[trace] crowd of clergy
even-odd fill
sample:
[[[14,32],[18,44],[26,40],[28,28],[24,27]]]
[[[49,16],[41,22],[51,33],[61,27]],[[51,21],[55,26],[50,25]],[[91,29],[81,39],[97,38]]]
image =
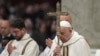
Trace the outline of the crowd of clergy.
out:
[[[60,32],[57,36],[56,31],[56,21],[54,17],[53,18],[51,25],[51,27],[48,27],[48,31],[52,31],[48,33],[46,30],[47,25],[45,24],[48,22],[41,21],[39,25],[38,24],[35,26],[40,28],[38,29],[33,30],[33,27],[32,22],[29,18],[25,19],[20,18],[10,19],[0,19],[0,31],[1,45],[0,52],[1,52],[0,56],[91,56],[91,53],[89,44],[84,37],[85,36],[80,35],[77,31],[75,31],[72,25],[73,23],[72,24],[72,19],[69,13],[67,12],[61,12],[60,19],[60,23],[59,21],[60,26],[59,31]]]
[[[14,6],[12,2],[12,4],[8,3],[7,6],[3,5],[1,5],[2,3],[0,2],[0,56],[91,56],[90,45],[89,47],[88,39],[86,42],[86,38],[78,33],[79,32],[75,31],[73,25],[72,27],[73,21],[73,19],[75,19],[70,16],[70,13],[66,12],[61,12],[59,26],[60,24],[59,33],[60,34],[56,34],[57,26],[56,20],[57,20],[56,16],[49,16],[46,14],[50,11],[55,11],[55,8],[51,8],[49,3],[45,2],[47,3],[38,4],[34,3],[30,4],[29,2],[29,4],[25,6],[24,3],[14,4]],[[8,8],[10,9],[7,9]]]

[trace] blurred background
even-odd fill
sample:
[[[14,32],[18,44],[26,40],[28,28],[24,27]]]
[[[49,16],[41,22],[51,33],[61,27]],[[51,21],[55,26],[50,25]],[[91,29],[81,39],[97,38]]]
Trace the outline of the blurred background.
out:
[[[53,39],[56,33],[56,17],[52,16],[48,16],[47,13],[50,12],[55,12],[56,8],[56,3],[58,2],[62,2],[59,0],[0,0],[0,24],[2,19],[7,20],[17,19],[19,18],[24,20],[25,26],[27,30],[27,31],[32,37],[39,45],[40,46],[40,50],[43,51],[46,46],[45,44],[45,40],[46,38],[50,38]],[[11,27],[9,25],[8,27],[7,24],[5,23],[6,25],[4,25],[0,28],[0,30],[2,29],[1,28],[4,29],[6,29],[4,30],[1,31],[3,32],[0,32],[0,40],[1,46],[0,51],[2,51],[2,50],[8,42],[10,40],[5,37],[10,37],[8,36],[11,32],[10,33],[10,29],[6,31],[6,30],[7,29]],[[4,36],[3,34],[7,33],[6,32],[8,33]],[[4,28],[4,26],[6,27]]]
[[[99,45],[100,39],[99,41],[100,33],[100,21],[99,23],[100,19],[99,20],[100,16],[100,0],[0,0],[0,24],[2,19],[8,20],[17,19],[19,18],[24,20],[25,26],[27,30],[27,31],[32,37],[39,45],[40,46],[40,50],[42,51],[44,50],[46,45],[45,44],[45,40],[46,38],[50,38],[53,39],[56,33],[56,17],[54,16],[48,16],[47,13],[50,12],[55,12],[56,10],[56,5],[57,1],[61,3],[61,11],[64,12],[69,12],[72,18],[73,24],[73,28],[82,35],[86,38],[90,45],[92,52],[93,56],[97,52],[95,51],[100,49],[100,43]],[[2,39],[2,35],[1,28],[0,29],[0,40],[1,46],[5,46],[6,42],[7,43],[9,39],[3,38],[5,39]],[[5,47],[0,47],[0,52]],[[10,30],[6,31],[3,33],[8,32],[8,36],[9,35],[9,31]],[[6,27],[9,28],[9,27],[10,26]]]

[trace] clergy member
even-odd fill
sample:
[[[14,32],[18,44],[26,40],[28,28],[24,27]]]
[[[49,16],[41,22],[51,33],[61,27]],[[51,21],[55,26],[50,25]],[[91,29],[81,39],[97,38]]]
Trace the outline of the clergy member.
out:
[[[11,30],[12,34],[15,38],[15,40],[10,41],[7,45],[3,52],[2,52],[0,56],[38,56],[39,54],[39,48],[36,42],[36,41],[33,40],[27,32],[26,34],[25,24],[24,26],[24,21],[20,19],[16,19],[11,22],[11,27],[12,29]]]
[[[47,47],[43,53],[42,52],[40,56],[65,56],[63,55],[70,56],[90,56],[90,48],[86,41],[85,41],[84,37],[80,35],[75,31],[73,30],[71,24],[67,21],[61,21],[60,24],[60,28],[61,26],[60,31],[61,32],[60,39],[60,46],[57,45],[58,41],[58,39],[56,36],[55,39],[54,38],[53,42],[51,47]]]
[[[72,26],[72,19],[69,13],[67,12],[61,12],[60,19],[60,21],[68,21]],[[51,39],[47,38],[49,39],[46,39],[46,45],[50,48],[52,44],[52,40]],[[54,41],[58,40],[57,39],[56,35],[55,38],[53,40]]]
[[[54,50],[51,52],[50,56],[91,56],[90,53],[90,48],[83,36],[79,35],[77,32],[73,31],[71,24],[67,21],[61,21],[60,24],[60,34],[59,39],[61,40],[62,44],[58,45],[57,45],[56,41],[54,45],[57,47],[54,48],[53,46]],[[51,48],[52,50],[52,47]]]
[[[54,44],[52,43],[56,42],[57,44],[58,39],[56,35],[55,38],[52,40],[48,38],[47,40],[46,38],[46,43],[47,47],[45,49],[40,55],[41,56],[45,56],[43,55],[47,56],[50,54],[47,54],[51,51],[52,52],[51,48]],[[60,19],[60,21],[68,21],[71,25],[72,23],[72,19],[69,13],[67,12],[61,12]],[[60,45],[62,43],[60,40]]]

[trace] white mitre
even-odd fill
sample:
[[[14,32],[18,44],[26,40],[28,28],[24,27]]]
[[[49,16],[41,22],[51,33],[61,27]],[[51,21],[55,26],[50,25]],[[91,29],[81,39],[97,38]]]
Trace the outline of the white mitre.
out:
[[[67,21],[60,21],[60,27],[72,27],[70,23]]]

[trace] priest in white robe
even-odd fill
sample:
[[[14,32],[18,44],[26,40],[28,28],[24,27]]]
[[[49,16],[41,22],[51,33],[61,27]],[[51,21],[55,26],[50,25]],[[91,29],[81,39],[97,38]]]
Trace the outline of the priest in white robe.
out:
[[[60,27],[61,34],[60,38],[61,42],[60,40],[60,45],[59,46],[57,45],[58,41],[58,40],[57,36],[53,41],[53,45],[52,43],[51,49],[47,47],[47,49],[45,49],[45,51],[40,55],[44,55],[45,54],[47,56],[91,56],[90,52],[90,48],[86,41],[85,41],[84,37],[80,35],[76,32],[73,30],[72,31],[72,27],[70,23],[66,21],[61,21],[60,24],[61,29]]]
[[[39,56],[39,48],[37,43],[31,38],[29,34],[28,35],[25,29],[24,21],[19,19],[15,19],[17,20],[14,20],[11,24],[12,29],[11,30],[12,34],[15,38],[16,39],[9,42],[4,50],[0,55],[1,56]]]

